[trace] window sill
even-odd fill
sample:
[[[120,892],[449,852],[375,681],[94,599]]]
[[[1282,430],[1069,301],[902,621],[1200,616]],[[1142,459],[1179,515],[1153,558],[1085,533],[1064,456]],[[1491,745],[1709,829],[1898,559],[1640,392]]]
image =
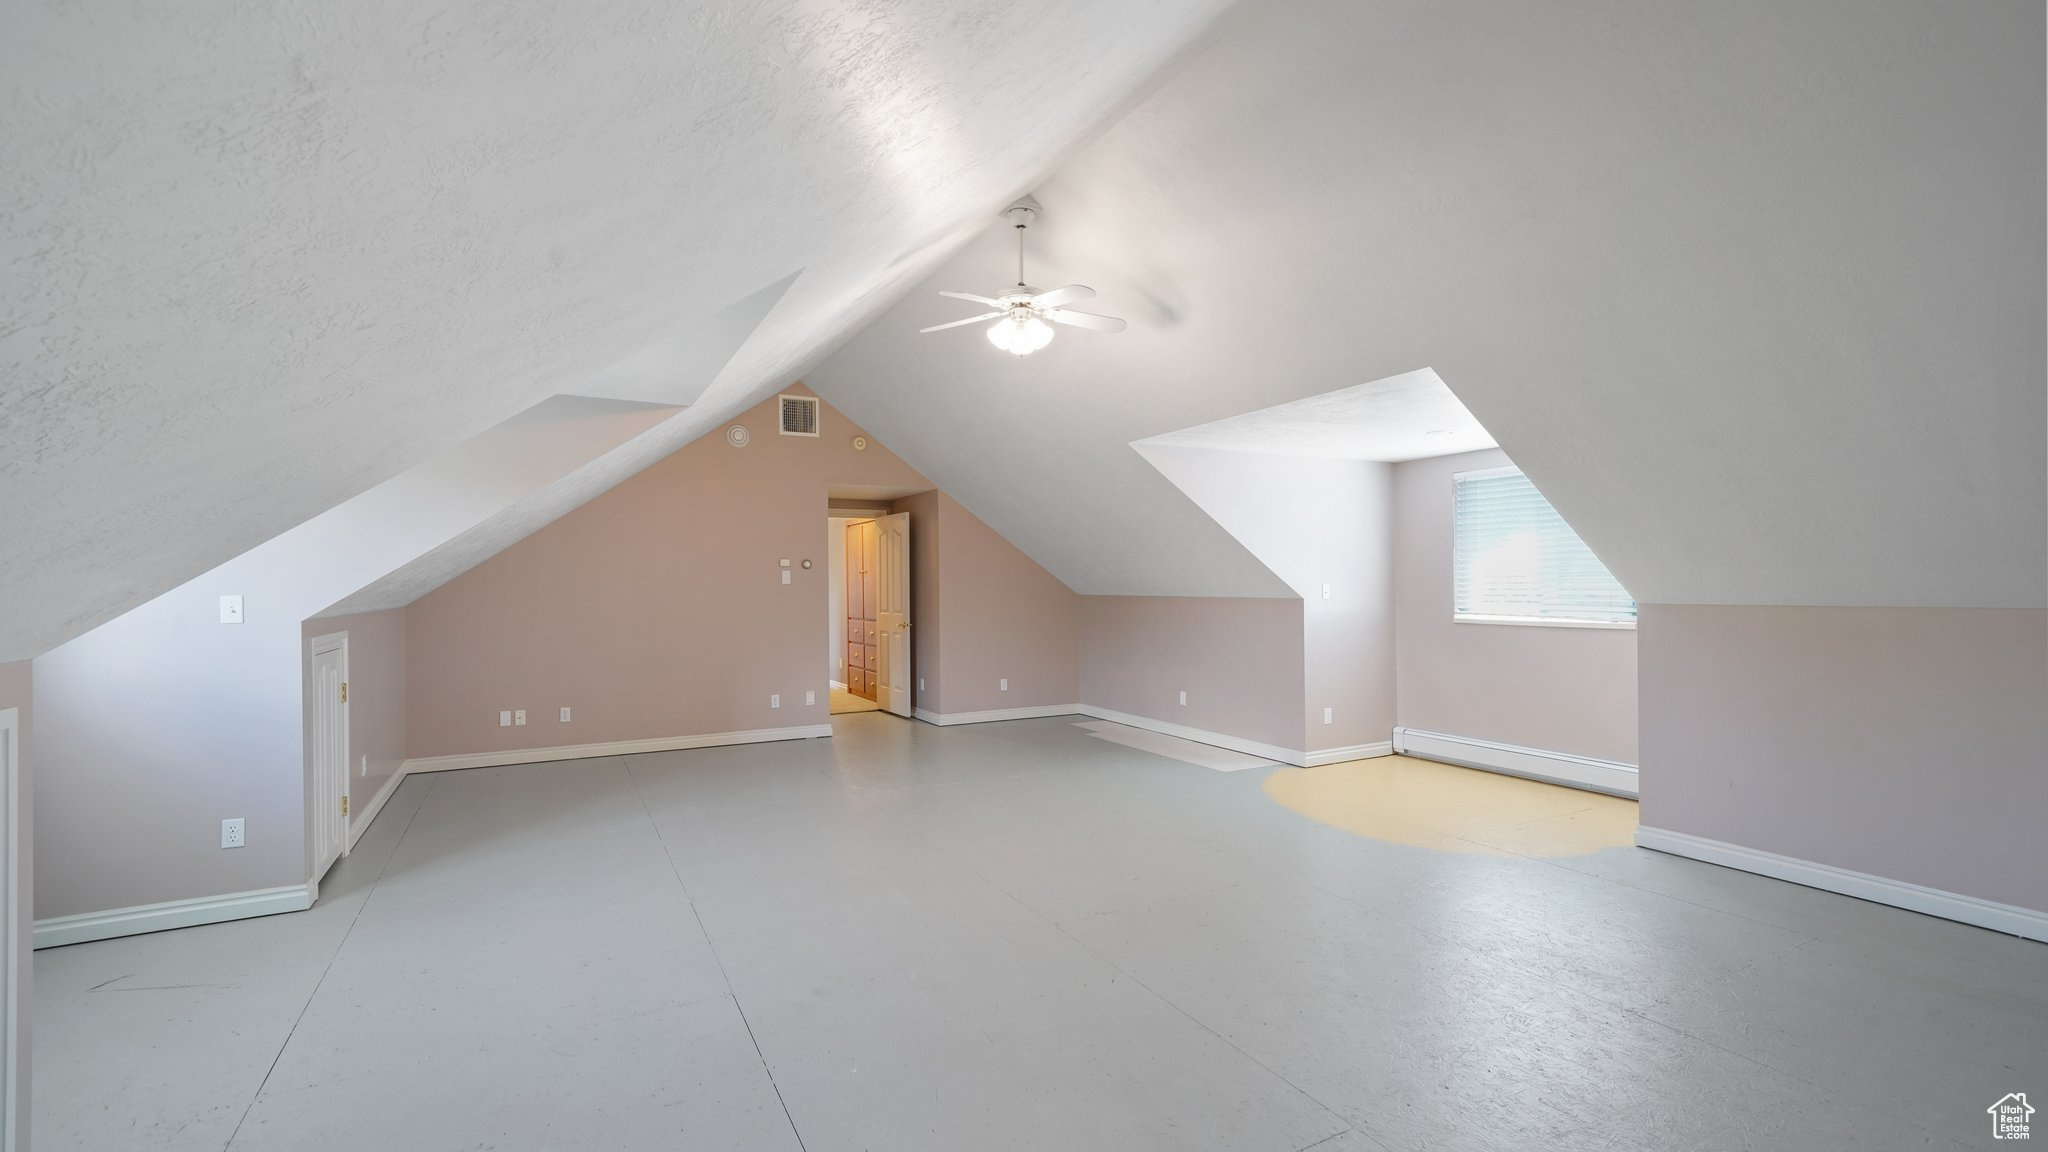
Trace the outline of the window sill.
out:
[[[1636,630],[1636,621],[1603,621],[1461,614],[1454,614],[1454,623],[1531,627],[1609,630]]]

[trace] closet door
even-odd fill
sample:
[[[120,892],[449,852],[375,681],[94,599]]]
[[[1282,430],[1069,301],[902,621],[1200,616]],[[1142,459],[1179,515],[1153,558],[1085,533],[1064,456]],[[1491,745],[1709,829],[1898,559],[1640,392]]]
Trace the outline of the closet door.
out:
[[[911,669],[910,560],[910,516],[898,512],[877,520],[877,549],[870,567],[876,574],[874,657],[867,666],[875,682],[877,702],[886,710],[907,717],[912,715]]]

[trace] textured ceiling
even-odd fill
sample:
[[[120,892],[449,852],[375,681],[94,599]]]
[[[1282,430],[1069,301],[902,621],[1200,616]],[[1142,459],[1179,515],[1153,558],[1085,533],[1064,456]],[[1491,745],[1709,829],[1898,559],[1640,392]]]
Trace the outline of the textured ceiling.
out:
[[[668,329],[659,340],[636,353],[574,382],[575,394],[589,397],[679,405],[694,403],[778,303],[801,273],[795,273],[706,317],[681,320]]]
[[[437,588],[617,483],[612,474],[625,467],[619,478],[630,475],[673,450],[665,447],[674,418],[640,433],[551,483],[528,491],[316,614],[324,618],[402,607]],[[354,499],[366,500],[415,473],[447,458],[448,453]],[[581,399],[558,396],[553,402]],[[650,451],[649,444],[665,446]]]
[[[1432,370],[1424,368],[1364,384],[1266,408],[1136,442],[1138,447],[1163,446],[1374,461],[1394,463],[1496,447],[1495,441]]]
[[[974,328],[918,336],[917,328],[967,314],[937,288],[986,292],[1010,279],[1011,237],[996,224],[807,377],[818,391],[1081,592],[1262,594],[1271,578],[1138,456],[1130,442],[1431,365],[1628,586],[1647,602],[2040,606],[2048,578],[2044,315],[2043,9],[2037,4],[1930,6],[1918,0],[1498,4],[1490,0],[1277,0],[1233,8],[1205,48],[1035,190],[1046,211],[1034,233],[1033,284],[1089,283],[1102,293],[1086,307],[1132,320],[1122,336],[1061,329],[1050,348],[1022,360],[995,353]]]
[[[625,438],[551,482],[526,489],[496,488],[508,494],[503,504],[468,525],[441,538],[319,613],[323,618],[406,606],[579,505],[659,456],[648,452],[671,446],[686,423],[671,415]],[[579,396],[555,396],[543,405],[592,399],[656,403],[694,398],[721,371],[790,286],[793,277],[755,293],[700,322],[680,324],[657,345],[579,385]],[[435,487],[479,490],[472,470],[462,466],[462,446],[439,455],[341,506],[365,501],[408,480],[430,477]],[[308,523],[319,524],[331,512]]]
[[[973,221],[1028,184],[1203,31],[1222,0],[1056,0],[1032,5],[959,1],[603,3],[488,9],[456,4],[211,6],[113,2],[10,6],[0,60],[0,488],[0,660],[38,653],[557,393],[676,397],[660,377],[697,361],[674,335],[802,272],[741,352],[680,417],[589,469],[535,507],[571,506],[785,383],[926,272]]]

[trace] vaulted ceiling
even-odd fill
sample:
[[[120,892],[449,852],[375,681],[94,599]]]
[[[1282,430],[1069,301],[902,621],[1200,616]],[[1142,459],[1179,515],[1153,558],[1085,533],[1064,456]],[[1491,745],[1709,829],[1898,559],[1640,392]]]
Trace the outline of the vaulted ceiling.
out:
[[[394,577],[382,599],[433,583],[613,484],[799,375],[1080,591],[1284,596],[1285,586],[1138,456],[1131,442],[1430,366],[1644,601],[2038,606],[2045,586],[2043,32],[2040,7],[1865,0],[1500,4],[1487,0],[1245,0],[1103,0],[580,4],[492,15],[433,1],[390,12],[298,2],[230,10],[120,2],[10,10],[0,66],[0,541],[0,660],[45,649],[558,392],[654,399],[691,407]],[[919,337],[915,329],[965,314],[937,288],[986,292],[1011,281],[1014,238],[993,213],[1027,188],[1044,202],[1029,278],[1099,288],[1092,307],[1133,321],[1121,336],[1063,329],[1051,348],[1022,360],[999,355],[972,329]],[[753,315],[759,325],[721,369],[705,354]]]
[[[926,272],[990,206],[1029,184],[1204,30],[1223,0],[993,0],[590,2],[489,10],[432,0],[392,8],[286,0],[257,7],[112,3],[10,6],[0,48],[0,541],[0,659],[34,655],[557,393],[642,396],[668,376],[698,407],[651,443],[669,448],[786,382]],[[675,336],[794,276],[785,295],[716,379],[687,379],[698,359]]]
[[[1422,369],[1156,436],[1135,443],[1140,450],[1165,446],[1396,463],[1498,447],[1495,441],[1432,370]]]
[[[2048,588],[2048,413],[2044,413],[2044,31],[2041,5],[1930,6],[1918,0],[1728,0],[1712,3],[1283,0],[1237,6],[1218,22],[1209,45],[1035,190],[1043,206],[1029,279],[1043,288],[1080,280],[1101,292],[1083,307],[1131,320],[1121,336],[1061,328],[1050,347],[1021,361],[995,352],[974,328],[918,336],[917,329],[970,313],[937,289],[987,292],[1013,279],[1013,237],[994,219],[956,256],[807,377],[816,389],[1081,592],[1265,592],[1267,585],[1129,445],[1133,441],[1431,366],[1637,596],[1648,602],[2039,607]]]

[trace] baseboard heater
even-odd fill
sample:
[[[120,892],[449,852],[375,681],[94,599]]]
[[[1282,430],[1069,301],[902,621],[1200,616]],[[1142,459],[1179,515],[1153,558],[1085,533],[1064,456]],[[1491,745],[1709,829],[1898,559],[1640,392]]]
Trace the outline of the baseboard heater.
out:
[[[1393,729],[1393,746],[1397,753],[1630,798],[1638,796],[1638,770],[1636,765],[1479,739],[1401,727]]]

